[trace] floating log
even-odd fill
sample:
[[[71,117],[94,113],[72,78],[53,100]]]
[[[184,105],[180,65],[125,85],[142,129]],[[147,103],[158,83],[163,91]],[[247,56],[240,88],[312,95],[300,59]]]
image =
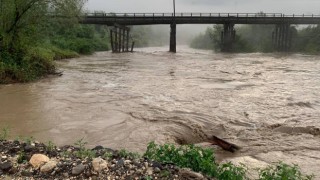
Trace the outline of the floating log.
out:
[[[233,153],[240,149],[241,148],[236,145],[228,142],[215,136],[213,136],[211,140],[210,138],[208,141],[209,142],[213,145],[216,145],[220,147],[225,150]]]

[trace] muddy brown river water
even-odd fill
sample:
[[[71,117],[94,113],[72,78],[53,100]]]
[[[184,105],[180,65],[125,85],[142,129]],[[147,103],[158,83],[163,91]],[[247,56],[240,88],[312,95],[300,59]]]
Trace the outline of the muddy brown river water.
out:
[[[193,143],[201,143],[213,134],[243,147],[240,151],[234,154],[224,152],[215,147],[218,159],[244,163],[251,167],[259,167],[273,162],[282,161],[300,165],[304,172],[314,174],[320,177],[320,56],[273,54],[217,54],[210,51],[201,51],[180,47],[177,54],[168,53],[166,48],[150,48],[138,49],[136,53],[114,54],[107,52],[99,52],[94,55],[58,62],[59,69],[65,74],[60,77],[50,77],[34,83],[26,84],[0,85],[0,128],[9,126],[12,138],[19,136],[32,136],[41,141],[51,140],[59,145],[72,144],[83,137],[91,146],[100,145],[112,148],[124,148],[140,152],[144,151],[147,143],[154,140],[159,143],[169,142],[178,144]]]

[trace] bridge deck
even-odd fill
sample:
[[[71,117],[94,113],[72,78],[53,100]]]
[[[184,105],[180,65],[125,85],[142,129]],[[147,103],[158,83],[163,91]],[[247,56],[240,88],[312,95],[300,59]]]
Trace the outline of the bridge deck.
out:
[[[175,17],[173,13],[126,13],[116,14],[112,13],[108,14],[104,13],[87,13],[84,17],[81,23],[86,24],[102,24],[111,26],[115,24],[124,25],[141,25],[164,24],[171,24],[174,22],[177,24],[224,24],[228,23],[239,24],[320,24],[320,15],[286,15],[279,13],[266,14],[248,13],[175,13]]]

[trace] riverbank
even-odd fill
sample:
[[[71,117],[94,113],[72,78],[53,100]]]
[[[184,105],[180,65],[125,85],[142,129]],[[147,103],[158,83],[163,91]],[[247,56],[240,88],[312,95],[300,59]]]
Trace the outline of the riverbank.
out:
[[[204,180],[208,179],[231,180],[235,179],[240,180],[248,179],[245,165],[237,166],[230,163],[216,164],[214,154],[211,149],[207,149],[192,145],[186,145],[177,147],[168,144],[162,145],[158,145],[152,142],[148,146],[147,150],[143,156],[124,150],[115,150],[98,146],[92,149],[86,149],[83,139],[76,142],[74,146],[68,145],[61,147],[56,147],[51,141],[46,144],[35,141],[31,138],[27,138],[23,141],[0,140],[0,178],[3,179],[144,179],[148,180],[155,179],[168,179],[172,180],[185,179],[193,179]],[[267,168],[259,170],[259,177],[253,179],[266,180],[280,178],[294,179],[299,180],[310,180],[314,177],[302,175],[298,167],[280,163],[275,166],[268,166]]]
[[[77,147],[75,146],[65,146],[58,148],[51,143],[47,145],[39,142],[0,141],[0,150],[1,154],[0,167],[0,179],[10,178],[17,179],[129,179],[181,179],[184,170],[182,170],[173,165],[167,164],[167,165],[158,163],[138,156],[138,155],[122,150],[120,151],[98,146],[90,150],[83,147],[84,143],[80,141]]]

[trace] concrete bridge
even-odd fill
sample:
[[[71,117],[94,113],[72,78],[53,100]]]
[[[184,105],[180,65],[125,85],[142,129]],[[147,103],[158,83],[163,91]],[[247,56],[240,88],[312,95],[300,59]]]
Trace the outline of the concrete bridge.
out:
[[[234,28],[235,24],[270,24],[275,25],[274,31],[270,37],[272,37],[274,48],[279,51],[286,51],[290,50],[292,37],[290,25],[294,25],[303,24],[307,25],[312,24],[320,24],[320,15],[286,15],[279,13],[201,13],[123,13],[87,13],[81,21],[84,24],[100,24],[116,27],[111,30],[111,42],[114,52],[118,52],[122,50],[128,50],[129,30],[126,26],[131,25],[146,25],[169,24],[171,28],[170,37],[170,52],[176,52],[176,24],[223,24],[224,26],[223,32],[221,32],[221,47],[222,51],[232,51],[233,44],[236,32]]]

